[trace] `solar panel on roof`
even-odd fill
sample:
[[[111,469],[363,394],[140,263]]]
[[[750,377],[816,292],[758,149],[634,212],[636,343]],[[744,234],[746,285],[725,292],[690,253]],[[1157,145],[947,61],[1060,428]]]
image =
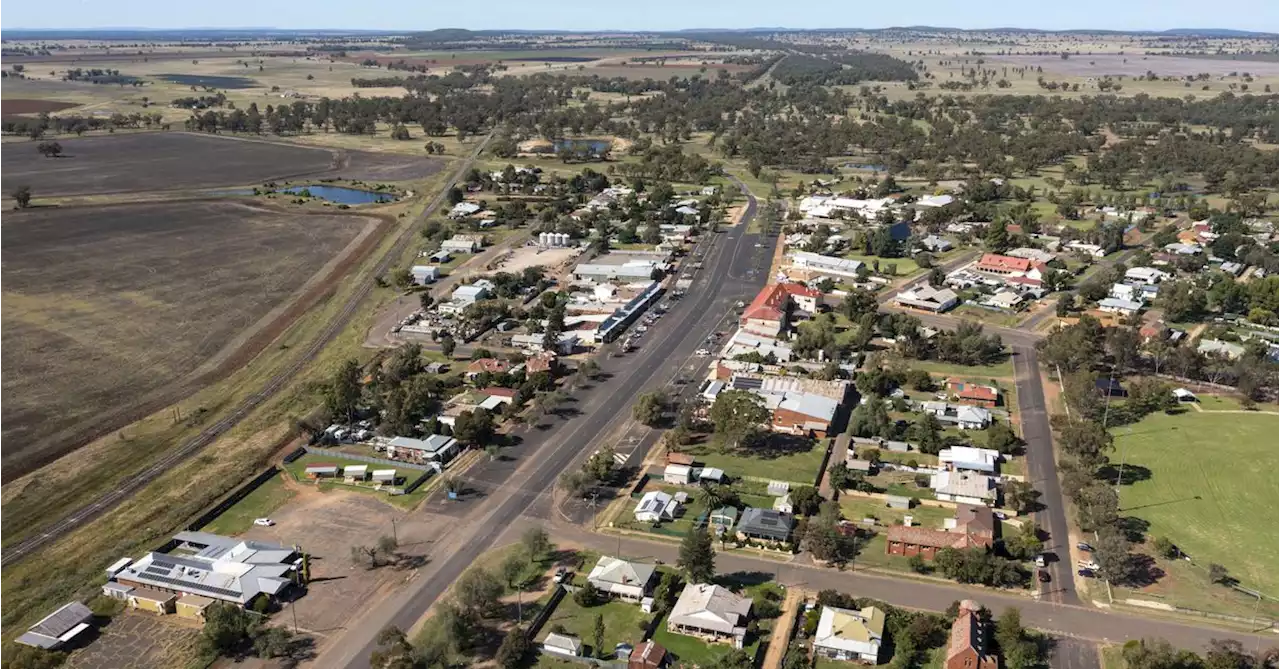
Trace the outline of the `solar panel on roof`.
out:
[[[185,590],[192,591],[198,591],[222,594],[234,598],[238,598],[242,595],[239,591],[211,586],[196,582],[163,576],[149,576],[150,580],[177,586]]]

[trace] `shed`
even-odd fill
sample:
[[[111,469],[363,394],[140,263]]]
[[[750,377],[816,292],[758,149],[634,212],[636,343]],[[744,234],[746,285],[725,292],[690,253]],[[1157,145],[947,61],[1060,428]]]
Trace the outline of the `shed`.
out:
[[[850,470],[862,472],[870,472],[872,468],[872,461],[856,458],[847,459],[847,466]]]
[[[574,657],[581,656],[583,649],[583,645],[580,639],[571,635],[552,632],[547,635],[542,644],[543,651],[561,655]]]
[[[911,507],[911,497],[893,495],[886,495],[886,502],[889,507],[893,509],[904,510],[909,510]]]
[[[349,465],[344,468],[344,478],[359,481],[363,481],[368,475],[368,465]]]
[[[371,480],[377,483],[392,484],[396,480],[397,470],[393,469],[383,469],[381,470],[374,470],[371,474]]]
[[[720,483],[724,481],[726,476],[724,471],[718,468],[702,468],[697,475],[699,480]]]
[[[116,599],[127,600],[129,594],[133,589],[133,587],[114,581],[108,581],[102,588],[102,595]]]
[[[789,491],[789,483],[784,481],[771,481],[768,483],[767,490],[768,494],[772,496],[781,496],[786,495]]]
[[[70,641],[87,629],[94,614],[89,608],[79,601],[73,601],[64,605],[35,624],[15,641],[24,645],[45,649],[57,648]]]
[[[112,578],[130,564],[132,563],[132,558],[126,557],[122,557],[106,569],[106,571],[108,578]]]
[[[663,478],[665,483],[679,485],[688,485],[692,480],[692,468],[687,465],[670,464],[665,467]]]
[[[1184,388],[1177,388],[1171,392],[1173,393],[1178,402],[1198,402],[1198,397],[1192,392]]]
[[[306,466],[305,472],[306,476],[313,479],[332,477],[337,477],[339,468],[335,465],[321,464]]]

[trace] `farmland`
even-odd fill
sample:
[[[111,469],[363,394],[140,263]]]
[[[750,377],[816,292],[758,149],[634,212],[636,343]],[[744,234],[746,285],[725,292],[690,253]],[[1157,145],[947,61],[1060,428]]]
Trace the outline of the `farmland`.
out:
[[[191,189],[253,184],[268,180],[300,176],[341,176],[354,179],[397,181],[422,178],[441,168],[438,161],[363,152],[341,152],[268,142],[238,140],[184,133],[142,133],[61,140],[63,156],[49,159],[37,152],[35,144],[9,143],[3,155],[3,189],[7,192],[20,185],[31,186],[37,197],[67,195]]]
[[[125,410],[155,392],[171,396],[172,384],[195,371],[205,375],[234,357],[256,329],[271,329],[266,322],[316,274],[376,220],[370,217],[332,215],[288,216],[268,209],[230,202],[188,202],[127,205],[99,208],[36,209],[4,220],[3,272],[5,318],[3,363],[11,372],[5,376],[4,437],[12,440],[4,454],[7,476],[18,475],[64,451],[68,441],[115,412]]]

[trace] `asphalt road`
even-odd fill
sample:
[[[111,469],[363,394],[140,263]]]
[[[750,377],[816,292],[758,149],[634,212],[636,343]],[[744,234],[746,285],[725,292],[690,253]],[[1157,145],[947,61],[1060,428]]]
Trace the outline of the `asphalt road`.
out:
[[[1065,604],[949,582],[893,577],[858,570],[842,571],[814,566],[799,555],[793,563],[736,553],[717,553],[716,569],[719,574],[750,573],[766,575],[782,585],[814,591],[833,589],[917,610],[943,611],[955,600],[972,599],[990,608],[997,614],[1010,607],[1020,608],[1024,624],[1059,637],[1094,643],[1121,643],[1131,639],[1162,638],[1179,648],[1202,651],[1215,639],[1232,639],[1241,642],[1246,649],[1267,648],[1276,644],[1276,635],[1256,635],[1223,629],[1193,626],[1172,620]],[[610,554],[620,553],[627,559],[674,564],[678,557],[679,544],[600,534],[570,524],[556,524],[550,529],[553,540]],[[1069,644],[1073,664],[1053,664],[1064,669],[1090,669],[1084,662],[1085,645]]]
[[[62,537],[121,504],[144,486],[213,442],[245,418],[254,410],[286,386],[326,346],[342,332],[373,289],[373,282],[363,281],[321,333],[284,369],[267,381],[262,388],[243,400],[227,415],[212,424],[196,436],[177,446],[144,470],[119,482],[118,487],[55,522],[42,533],[11,546],[5,546],[0,564],[7,565]],[[417,235],[417,226],[408,226],[400,235],[393,246],[379,261],[373,275],[383,275],[401,255]],[[456,169],[449,182],[450,186],[460,180],[493,136],[488,134]],[[446,186],[433,198],[419,217],[419,222],[424,221],[444,202],[448,190]]]
[[[639,350],[621,357],[600,359],[603,380],[588,392],[579,393],[574,408],[547,431],[525,430],[519,458],[481,463],[479,471],[467,474],[479,489],[467,521],[453,525],[430,556],[432,561],[384,602],[355,621],[341,638],[333,640],[316,662],[321,667],[367,667],[377,633],[390,624],[409,630],[450,585],[510,528],[531,522],[519,520],[539,503],[549,504],[557,477],[595,449],[598,436],[610,433],[606,426],[627,419],[634,397],[657,381],[661,382],[704,342],[707,331],[732,304],[762,286],[767,275],[767,255],[752,253],[757,236],[745,233],[756,209],[755,198],[750,196],[740,223],[720,234],[689,291],[642,339]],[[763,271],[758,266],[761,257],[765,257]]]

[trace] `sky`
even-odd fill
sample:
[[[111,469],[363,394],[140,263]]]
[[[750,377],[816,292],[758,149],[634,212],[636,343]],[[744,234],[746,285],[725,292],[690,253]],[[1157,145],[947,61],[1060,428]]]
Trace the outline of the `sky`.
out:
[[[1162,30],[1172,28],[1224,28],[1276,32],[1280,23],[1280,3],[1274,0],[1079,0],[1073,2],[922,0],[894,2],[859,0],[651,0],[612,2],[597,0],[489,0],[445,3],[438,0],[313,0],[303,3],[279,0],[224,0],[215,3],[162,0],[81,0],[77,3],[58,3],[54,12],[48,0],[6,0],[0,19],[2,29],[35,28],[79,29],[117,27],[166,28],[268,27],[306,29],[369,29],[411,32],[439,28],[558,30],[672,30],[690,28],[741,28],[764,27],[811,28],[878,28],[913,24],[962,28],[1012,27],[1046,29]]]

